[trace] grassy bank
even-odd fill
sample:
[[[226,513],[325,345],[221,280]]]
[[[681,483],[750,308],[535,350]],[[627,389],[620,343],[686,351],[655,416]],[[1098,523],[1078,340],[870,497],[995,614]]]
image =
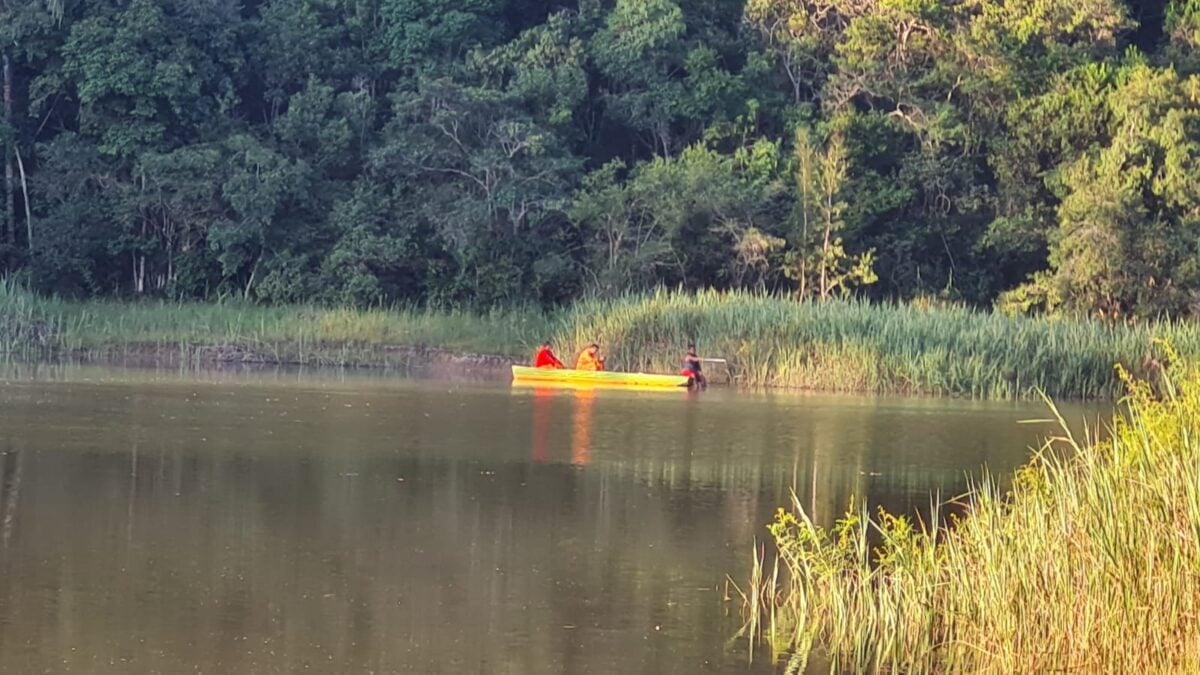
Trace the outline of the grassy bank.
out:
[[[1162,400],[1153,398],[1146,384],[1132,385],[1125,416],[1117,421],[1110,440],[1088,443],[1066,438],[1049,443],[1015,478],[1011,493],[1004,495],[988,480],[966,497],[969,513],[949,527],[925,530],[904,519],[853,514],[830,531],[812,525],[798,505],[779,514],[771,529],[780,556],[773,566],[756,559],[748,600],[754,631],[769,638],[776,649],[788,653],[793,672],[800,672],[813,649],[832,659],[835,669],[862,672],[1200,672],[1200,439],[1200,369],[1172,365]],[[883,541],[878,547],[868,546],[868,535]]]
[[[536,310],[497,311],[485,314],[408,309],[353,309],[306,306],[267,306],[237,302],[208,303],[65,301],[37,296],[8,283],[0,282],[0,350],[34,356],[70,354],[98,358],[144,354],[182,354],[186,358],[200,358],[217,348],[219,358],[341,365],[385,365],[390,347],[427,348],[457,353],[519,358],[549,330],[549,317]]]
[[[696,340],[703,355],[728,359],[734,380],[743,385],[862,392],[919,393],[997,398],[1029,397],[1040,390],[1057,397],[1083,398],[1108,397],[1120,392],[1111,364],[1120,362],[1139,373],[1153,336],[1168,336],[1188,354],[1200,352],[1200,328],[1186,323],[1134,327],[1108,326],[1097,322],[1016,318],[961,309],[841,302],[814,304],[744,293],[656,293],[603,300],[584,300],[551,316],[536,310],[497,311],[486,314],[410,309],[335,309],[307,306],[269,307],[245,303],[69,302],[35,296],[11,284],[0,283],[0,350],[42,353],[70,353],[104,357],[148,350],[193,355],[219,346],[235,358],[313,363],[377,365],[386,362],[391,346],[418,347],[525,359],[544,335],[554,335],[560,353],[567,357],[594,339],[604,344],[612,369],[675,372],[685,343]]]
[[[647,296],[632,296],[610,301],[586,301],[574,305],[563,323],[562,341],[581,345],[594,336],[606,343],[614,361],[640,369],[667,371],[677,368],[681,345],[696,339],[704,355],[729,358],[739,379],[745,384],[850,391],[948,394],[1000,399],[1036,396],[1039,390],[1056,397],[1089,398],[1116,396],[1121,390],[1112,365],[1118,362],[1139,373],[1154,336],[1170,337],[1186,354],[1200,349],[1200,327],[1185,323],[1134,327],[1110,326],[1096,322],[1018,318],[957,308],[923,309],[915,306],[878,305],[858,302],[811,304],[741,293],[688,295],[662,292]]]

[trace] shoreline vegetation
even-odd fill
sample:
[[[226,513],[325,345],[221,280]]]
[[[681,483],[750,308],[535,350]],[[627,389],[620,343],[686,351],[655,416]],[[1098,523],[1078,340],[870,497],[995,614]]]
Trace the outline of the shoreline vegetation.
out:
[[[171,363],[252,363],[383,367],[439,362],[499,370],[526,361],[543,338],[550,335],[560,353],[568,354],[599,339],[614,370],[676,372],[683,346],[695,340],[705,356],[728,359],[729,381],[743,387],[811,389],[842,393],[941,395],[1003,400],[1036,398],[1040,392],[1063,399],[1107,399],[1120,394],[1121,385],[1111,364],[1120,364],[1138,376],[1154,376],[1160,365],[1150,357],[1153,337],[1165,337],[1190,355],[1200,348],[1200,328],[1184,321],[1117,326],[1094,321],[1006,316],[954,307],[873,304],[855,300],[805,303],[750,292],[657,292],[606,299],[585,299],[557,312],[521,308],[478,312],[419,309],[356,309],[302,305],[261,305],[230,300],[225,303],[126,303],[110,300],[74,301],[43,297],[8,282],[0,282],[0,352],[27,358],[76,358],[88,360],[166,360]]]
[[[741,291],[693,293],[663,290],[608,299],[586,299],[551,314],[537,309],[509,309],[480,313],[409,308],[361,309],[243,303],[70,301],[36,295],[10,282],[0,282],[0,352],[25,357],[120,361],[129,359],[200,363],[256,363],[383,367],[438,362],[498,369],[526,361],[540,341],[549,335],[560,353],[569,354],[596,339],[602,344],[614,369],[649,372],[675,372],[683,345],[695,341],[705,356],[729,359],[728,374],[734,384],[749,387],[809,389],[836,392],[938,395],[996,399],[1034,398],[1041,392],[1056,398],[1091,399],[1116,397],[1122,386],[1111,364],[1118,363],[1140,377],[1153,376],[1160,366],[1150,357],[1153,338],[1164,336],[1188,355],[1200,349],[1200,328],[1186,322],[1164,322],[1131,326],[1111,325],[1095,321],[1014,317],[955,307],[874,304],[860,301],[804,302]]]
[[[106,300],[72,301],[42,297],[8,282],[0,283],[0,350],[24,358],[77,358],[89,360],[155,359],[189,363],[258,363],[348,366],[404,366],[426,362],[446,362],[497,370],[526,361],[544,336],[550,336],[564,355],[599,339],[614,369],[674,373],[683,346],[695,340],[704,356],[728,359],[730,381],[744,387],[817,389],[828,392],[947,395],[1006,400],[1036,398],[1039,392],[1062,399],[1106,399],[1120,394],[1121,384],[1111,364],[1119,363],[1137,376],[1153,376],[1159,365],[1150,356],[1153,337],[1164,336],[1190,355],[1200,344],[1200,328],[1186,322],[1120,325],[1062,319],[1012,317],[952,307],[871,304],[860,301],[809,303],[745,292],[659,292],[615,298],[582,300],[557,313],[516,309],[482,313],[412,309],[371,309],[239,303],[123,303]]]
[[[1049,440],[1014,477],[1011,490],[1002,493],[995,480],[985,476],[968,494],[953,501],[965,513],[931,529],[911,518],[853,510],[830,529],[814,525],[798,503],[779,511],[770,529],[777,553],[773,563],[763,550],[756,553],[745,601],[751,641],[768,640],[775,658],[785,658],[788,673],[803,673],[810,656],[829,661],[833,670],[864,672],[1200,672],[1200,482],[1200,367],[1173,358],[1157,388],[1123,373],[1128,390],[1108,436],[1078,440],[1069,434]]]
[[[229,363],[365,367],[401,367],[430,362],[450,362],[466,366],[501,367],[516,359],[545,331],[547,318],[542,312],[517,310],[482,313],[412,309],[358,309],[292,305],[270,306],[244,302],[171,302],[71,301],[37,295],[10,283],[0,281],[0,351],[28,359],[75,358],[86,360],[216,364]]]

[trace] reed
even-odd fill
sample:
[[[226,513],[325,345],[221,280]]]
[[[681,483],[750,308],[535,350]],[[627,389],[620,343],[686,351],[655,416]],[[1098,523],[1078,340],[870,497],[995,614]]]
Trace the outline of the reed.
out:
[[[536,309],[498,310],[484,313],[405,307],[356,309],[307,305],[270,306],[232,301],[206,303],[157,301],[135,302],[101,301],[74,302],[34,295],[10,281],[0,280],[0,350],[31,355],[70,353],[105,357],[146,350],[192,353],[206,347],[236,348],[269,360],[344,364],[378,362],[380,349],[397,346],[516,357],[524,354],[548,332],[550,318]]]
[[[1007,399],[1036,397],[1039,391],[1063,398],[1109,398],[1120,394],[1120,383],[1113,373],[1112,363],[1120,363],[1140,374],[1154,336],[1169,337],[1185,354],[1200,352],[1200,326],[1187,322],[1163,322],[1134,326],[1114,326],[1094,321],[1013,317],[961,308],[938,308],[861,302],[801,303],[781,298],[741,292],[659,293],[580,301],[564,313],[558,342],[577,346],[599,339],[613,362],[626,369],[676,371],[685,343],[696,341],[702,354],[729,359],[733,379],[747,386],[807,388],[848,392],[913,393]]]
[[[549,334],[566,361],[592,340],[601,342],[612,369],[676,373],[685,344],[695,340],[703,355],[728,359],[728,368],[715,368],[714,377],[750,387],[786,387],[851,392],[953,395],[993,399],[1028,398],[1042,391],[1059,398],[1108,398],[1121,393],[1110,364],[1121,363],[1140,375],[1153,336],[1167,336],[1186,354],[1200,353],[1200,326],[1187,322],[1163,322],[1134,326],[1114,326],[1087,320],[1017,318],[966,309],[846,301],[821,304],[745,292],[686,292],[662,290],[607,299],[585,299],[554,313],[528,308],[475,312],[408,307],[354,309],[308,305],[266,306],[243,302],[73,302],[31,294],[12,282],[0,281],[0,350],[28,354],[65,353],[107,357],[146,349],[191,354],[210,347],[231,347],[268,359],[315,363],[378,365],[391,346],[430,348],[523,360]]]
[[[828,530],[812,523],[798,503],[779,513],[770,527],[777,560],[756,551],[746,602],[753,631],[799,669],[814,652],[838,671],[911,672],[1200,672],[1200,369],[1174,358],[1157,390],[1126,375],[1128,394],[1106,439],[1075,439],[1069,431],[1045,444],[1015,476],[1007,493],[987,476],[960,501],[969,512],[942,524],[931,513],[928,527],[910,518],[854,512]]]

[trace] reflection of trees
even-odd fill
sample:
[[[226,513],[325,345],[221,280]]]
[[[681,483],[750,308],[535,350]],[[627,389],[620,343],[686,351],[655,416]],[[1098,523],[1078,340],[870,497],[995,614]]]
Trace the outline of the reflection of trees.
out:
[[[193,662],[205,670],[238,671],[266,663],[285,671],[308,663],[335,664],[342,670],[411,668],[420,671],[538,672],[566,659],[606,671],[643,670],[646,663],[661,663],[668,672],[682,648],[710,661],[724,659],[714,621],[722,609],[714,586],[738,557],[713,544],[731,538],[720,523],[723,499],[698,498],[664,484],[645,486],[611,471],[580,472],[565,464],[547,464],[534,471],[518,462],[482,466],[474,461],[378,457],[314,461],[300,470],[289,458],[276,456],[242,464],[220,455],[199,463],[192,454],[139,452],[138,475],[131,485],[130,456],[103,454],[88,465],[64,455],[32,455],[35,503],[25,516],[40,523],[25,533],[12,569],[0,583],[15,600],[0,615],[26,617],[0,636],[0,670],[6,665],[4,645],[31,644],[51,662],[65,654],[72,668],[120,657],[136,644],[169,647],[137,653],[142,667],[173,671]],[[39,597],[13,591],[19,586],[56,589],[60,612],[38,613]],[[672,513],[686,507],[694,523],[682,530]],[[177,493],[172,477],[179,466],[186,477]],[[667,632],[643,643],[656,624]]]
[[[18,450],[14,450],[11,442],[5,442],[3,453],[0,453],[0,549],[7,551],[10,546],[15,526],[22,484],[24,452]]]
[[[544,462],[549,460],[548,446],[555,394],[555,390],[544,388],[534,388],[532,396],[532,437],[533,441],[532,458],[534,462]]]
[[[0,461],[0,512],[7,518],[14,474],[20,478],[20,524],[0,577],[0,670],[86,669],[133,656],[137,671],[304,669],[517,672],[596,670],[604,672],[690,672],[727,659],[719,585],[724,574],[743,574],[751,543],[792,487],[822,518],[839,515],[851,495],[867,488],[904,493],[945,480],[945,468],[919,473],[920,449],[909,447],[917,425],[868,406],[806,407],[665,396],[637,397],[555,391],[551,396],[421,390],[414,394],[378,393],[367,399],[327,389],[215,388],[93,388],[71,386],[71,400],[53,397],[48,413],[31,398],[16,405],[26,421],[16,431],[26,452]],[[1004,440],[970,420],[958,433]],[[863,477],[886,460],[897,468],[877,478]],[[966,446],[963,452],[993,452],[989,446]]]
[[[720,595],[712,590],[739,556],[713,543],[733,539],[721,524],[724,497],[689,492],[686,482],[640,484],[616,466],[594,463],[598,438],[610,443],[608,426],[593,420],[603,401],[578,399],[550,422],[549,447],[572,442],[572,458],[593,457],[585,472],[561,462],[530,466],[527,454],[507,452],[527,431],[508,427],[503,417],[441,399],[373,418],[319,391],[284,418],[257,391],[193,397],[187,392],[102,396],[85,429],[68,430],[31,417],[28,436],[35,447],[58,449],[26,455],[22,518],[29,523],[0,586],[0,624],[0,670],[14,666],[15,654],[33,655],[33,662],[80,669],[133,657],[138,669],[173,671],[194,668],[223,671],[335,667],[340,670],[531,672],[577,668],[669,672],[691,664],[723,660]],[[55,612],[38,611],[46,599],[21,588],[48,588]],[[470,419],[487,429],[452,441]],[[576,422],[588,423],[587,450],[581,453]],[[686,507],[691,527],[681,528],[677,513]]]

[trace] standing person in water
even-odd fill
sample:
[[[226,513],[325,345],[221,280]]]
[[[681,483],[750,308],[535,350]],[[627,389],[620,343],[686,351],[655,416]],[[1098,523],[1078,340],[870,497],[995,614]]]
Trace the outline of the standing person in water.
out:
[[[702,386],[706,386],[706,380],[702,372],[702,360],[697,354],[696,348],[694,344],[687,345],[687,351],[683,358],[683,370],[681,374],[692,378],[697,385]]]
[[[551,342],[548,340],[542,344],[535,357],[534,364],[534,368],[557,369],[564,369],[565,366],[554,354],[551,347]]]
[[[575,369],[589,371],[600,371],[604,370],[604,357],[598,355],[599,347],[597,343],[592,343],[579,355]]]

